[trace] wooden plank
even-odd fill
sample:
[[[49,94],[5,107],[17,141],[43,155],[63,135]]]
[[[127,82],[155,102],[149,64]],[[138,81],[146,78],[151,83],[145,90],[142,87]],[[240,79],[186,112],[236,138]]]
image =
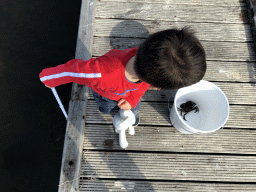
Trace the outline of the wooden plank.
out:
[[[197,5],[203,5],[208,6],[206,5],[217,6],[246,6],[244,0],[221,0],[217,1],[207,0],[199,0],[195,1],[187,0],[100,0],[98,1],[105,2],[123,2],[127,3],[134,2],[132,3],[155,4],[165,4],[169,5],[178,4]]]
[[[95,4],[95,0],[87,0],[89,1],[82,0],[81,10],[80,17],[78,33],[76,49],[76,53],[75,58],[78,59],[87,60],[91,58],[92,45],[93,35],[94,14]]]
[[[95,19],[94,30],[94,35],[97,36],[118,37],[133,38],[146,38],[150,34],[171,28],[176,28],[180,29],[185,26],[189,26],[196,31],[196,35],[200,40],[215,41],[225,41],[242,42],[253,41],[251,34],[250,28],[250,24],[234,24],[206,23],[202,23],[180,22],[180,23],[164,21],[158,21],[130,20],[108,19]]]
[[[236,61],[234,62],[241,61],[256,61],[256,59],[254,49],[254,43],[248,43],[226,42],[217,42],[205,41],[201,41],[201,43],[205,50],[206,54],[206,59],[208,60],[223,61]],[[93,42],[92,49],[93,56],[97,56],[96,57],[100,56],[104,54],[112,49],[121,49],[121,50],[134,47],[138,47],[141,43],[143,43],[145,39],[137,38],[119,38],[99,37],[94,37]]]
[[[71,100],[69,104],[69,108],[67,126],[65,137],[63,153],[61,169],[59,187],[59,192],[73,191],[77,191],[79,186],[79,177],[81,162],[82,148],[84,128],[85,124],[86,107],[87,101],[78,101],[80,100],[75,101]],[[81,88],[85,91],[84,87]]]
[[[166,127],[148,126],[137,126],[135,129],[135,135],[131,136],[127,132],[126,137],[129,144],[126,150],[141,151],[157,151],[178,152],[221,153],[244,154],[255,154],[256,152],[255,140],[256,136],[256,130],[230,129],[225,129],[209,134],[183,134],[171,126]],[[88,124],[85,133],[83,150],[122,150],[119,144],[119,139],[118,134],[116,134],[112,125],[104,125]]]
[[[256,81],[256,72],[255,68],[256,64],[255,62],[231,62],[211,61],[207,61],[207,69],[206,73],[204,77],[204,80],[211,81],[223,81],[244,82],[251,82],[255,83]]]
[[[171,126],[169,114],[168,106],[167,102],[163,102],[159,103],[155,102],[142,102],[140,113],[140,125],[146,125],[159,126],[157,125]],[[230,105],[230,114],[227,122],[224,127],[235,128],[256,128],[256,106]],[[101,114],[98,109],[97,103],[93,100],[89,100],[87,108],[90,112],[86,118],[86,123],[99,124],[112,124],[113,118],[114,113],[110,114]]]
[[[117,191],[121,192],[134,191],[160,192],[164,191],[187,192],[187,191],[192,192],[221,192],[225,191],[238,192],[255,192],[256,188],[256,184],[237,184],[215,183],[202,183],[180,182],[165,182],[147,181],[125,180],[85,180],[81,179],[80,186],[81,191],[92,191],[96,192],[103,191]]]
[[[79,190],[79,183],[81,163],[81,157],[85,124],[86,109],[87,105],[88,92],[88,88],[77,84],[73,84],[72,89],[72,93],[71,100],[69,104],[69,108],[67,124],[67,128],[65,136],[64,146],[60,177],[58,192],[74,192]],[[76,59],[83,59],[88,60],[91,56],[91,49],[92,35],[93,29],[92,29],[94,5],[95,4],[94,0],[90,0],[88,1],[84,0],[82,1],[79,25],[77,44],[76,51]]]
[[[214,82],[214,84],[218,86],[224,93],[227,97],[230,104],[256,104],[256,96],[255,91],[256,93],[256,84],[254,83],[228,83]],[[244,92],[246,93],[243,93]]]
[[[208,5],[203,5],[199,4],[195,5],[189,4],[163,4],[147,4],[131,2],[127,3],[123,2],[105,2],[97,1],[96,6],[96,12],[95,17],[98,18],[126,19],[147,20],[160,20],[164,21],[187,22],[204,22],[227,23],[249,23],[247,15],[247,11],[246,7],[220,6],[219,7]]]
[[[83,156],[83,163],[81,167],[81,177],[103,178],[136,179],[173,180],[213,181],[230,182],[255,182],[256,176],[256,172],[254,171],[256,168],[256,156],[228,156],[224,155],[220,156],[216,155],[206,155],[184,154],[174,154],[152,153],[141,153],[119,152],[84,151]]]
[[[224,93],[228,99],[230,105],[231,104],[238,104],[242,105],[246,104],[251,105],[256,105],[256,93],[255,95],[256,89],[256,84],[254,83],[232,83],[214,82],[214,84],[220,88]],[[169,98],[169,101],[173,101],[177,90],[169,91],[156,91],[150,90],[146,92],[142,98],[142,101],[156,101],[167,102]],[[90,89],[89,99],[94,99]]]
[[[92,52],[92,56],[97,57],[103,55],[108,52],[112,49],[118,49],[122,50],[134,47],[138,47],[141,43],[143,43],[145,39],[137,38],[118,38],[100,37],[94,37],[93,39]]]

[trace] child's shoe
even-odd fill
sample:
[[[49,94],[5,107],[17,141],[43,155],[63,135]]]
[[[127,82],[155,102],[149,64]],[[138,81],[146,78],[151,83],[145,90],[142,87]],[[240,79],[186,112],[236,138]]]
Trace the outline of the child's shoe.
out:
[[[118,112],[120,109],[117,105],[110,111],[114,112]]]

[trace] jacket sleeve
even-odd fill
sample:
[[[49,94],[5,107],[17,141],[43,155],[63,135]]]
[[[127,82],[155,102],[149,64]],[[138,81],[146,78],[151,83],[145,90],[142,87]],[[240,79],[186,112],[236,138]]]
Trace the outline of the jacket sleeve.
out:
[[[129,96],[125,98],[130,104],[133,107],[131,108],[135,108],[139,102],[141,98],[148,89],[150,86],[149,84],[143,83],[145,84],[141,86],[138,90],[130,92]]]
[[[44,69],[42,71],[39,75],[41,81],[46,85],[50,87],[55,87],[60,85],[69,83],[74,82],[80,84],[84,84],[90,87],[90,85],[95,84],[100,80],[102,76],[101,71],[100,63],[96,60],[98,59],[91,58],[90,60],[84,61],[80,59],[74,59],[69,61],[65,64],[62,64],[55,67],[52,67]]]

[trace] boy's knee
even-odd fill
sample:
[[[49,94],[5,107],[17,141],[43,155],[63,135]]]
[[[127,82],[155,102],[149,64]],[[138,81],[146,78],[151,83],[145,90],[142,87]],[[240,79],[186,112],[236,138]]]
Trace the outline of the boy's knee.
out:
[[[99,111],[104,114],[110,114],[111,110],[105,109],[99,106]]]

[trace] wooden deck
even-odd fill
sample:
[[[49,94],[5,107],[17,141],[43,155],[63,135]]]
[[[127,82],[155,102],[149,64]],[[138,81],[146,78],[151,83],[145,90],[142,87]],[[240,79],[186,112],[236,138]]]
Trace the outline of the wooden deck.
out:
[[[143,96],[140,114],[140,125],[136,127],[134,136],[126,135],[129,145],[126,151],[119,147],[118,136],[114,131],[112,124],[113,114],[105,115],[100,113],[89,89],[85,86],[74,84],[69,109],[69,114],[64,148],[59,191],[171,191],[208,192],[237,191],[241,192],[256,191],[256,61],[253,37],[250,28],[251,24],[248,18],[248,9],[244,0],[145,0],[83,0],[82,4],[77,45],[76,58],[85,59],[101,56],[113,48],[124,49],[138,46],[150,34],[162,30],[174,27],[180,28],[186,25],[192,26],[206,51],[207,61],[207,72],[203,80],[211,81],[223,90],[230,102],[230,115],[224,129],[212,134],[198,134],[188,135],[180,133],[171,125],[168,108],[168,98],[174,99],[175,91],[149,91]]]

